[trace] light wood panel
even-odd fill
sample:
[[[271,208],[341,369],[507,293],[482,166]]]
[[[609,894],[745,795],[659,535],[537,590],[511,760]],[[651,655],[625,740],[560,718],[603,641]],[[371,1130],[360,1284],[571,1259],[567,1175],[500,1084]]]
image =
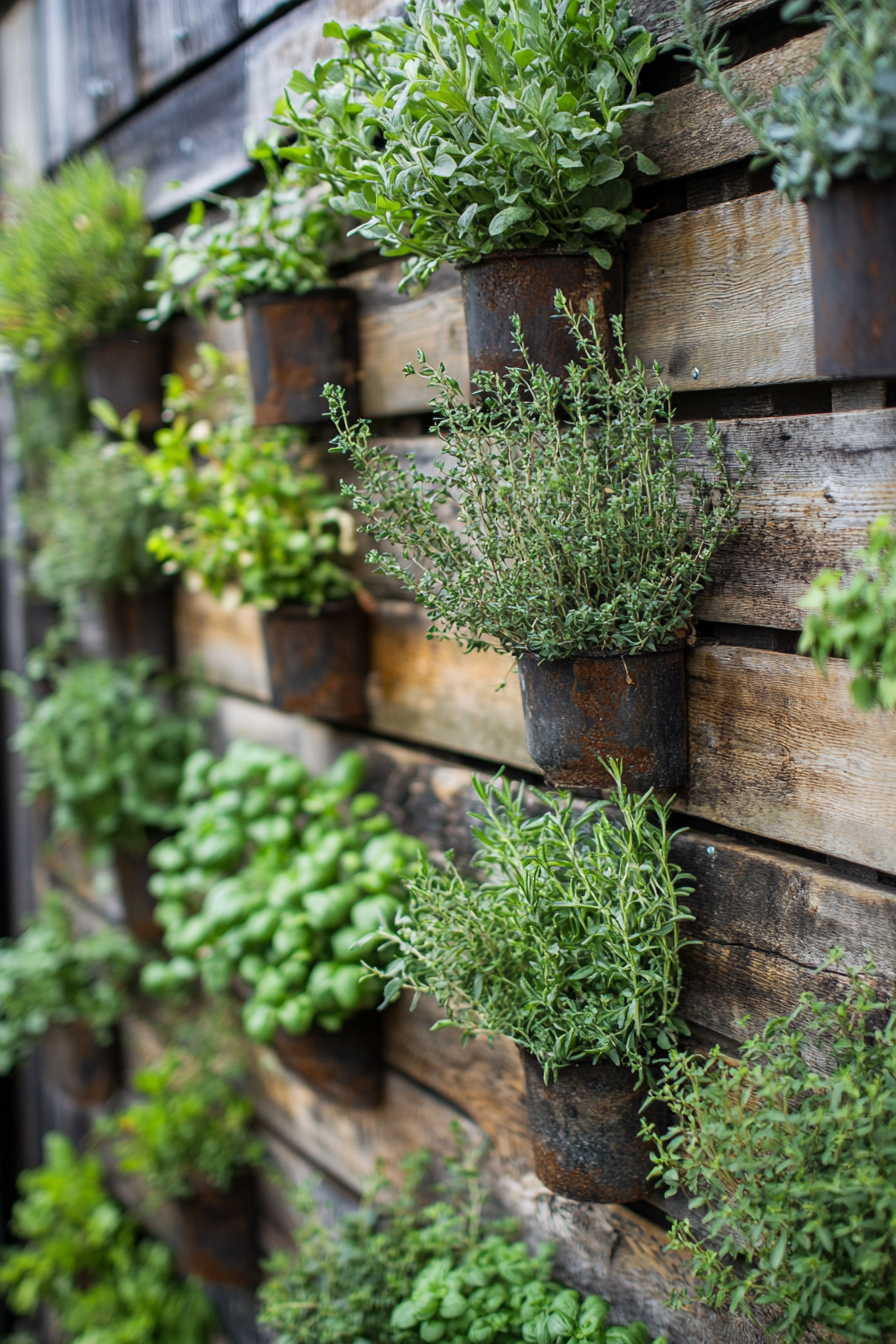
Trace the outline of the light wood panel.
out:
[[[261,701],[269,701],[271,697],[270,682],[261,630],[261,617],[257,609],[247,605],[228,610],[205,591],[189,593],[182,589],[177,592],[175,614],[176,635],[179,659],[184,670],[198,675],[210,683]]]
[[[146,93],[171,80],[197,62],[227,45],[238,37],[240,28],[237,0],[135,0],[140,92]]]

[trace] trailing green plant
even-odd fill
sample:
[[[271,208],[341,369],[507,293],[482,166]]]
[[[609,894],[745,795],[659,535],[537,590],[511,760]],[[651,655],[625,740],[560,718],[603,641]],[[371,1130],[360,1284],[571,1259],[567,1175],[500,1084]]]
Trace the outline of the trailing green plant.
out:
[[[31,381],[69,363],[78,347],[129,325],[137,317],[146,267],[143,250],[150,234],[142,208],[142,175],[135,172],[119,175],[99,150],[63,164],[55,177],[10,190],[0,228],[0,340],[20,357],[19,377]]]
[[[108,845],[118,849],[136,849],[145,845],[148,829],[174,830],[182,821],[183,810],[177,799],[184,762],[204,738],[202,719],[210,707],[205,696],[186,704],[186,689],[171,678],[156,674],[154,659],[140,655],[119,664],[103,659],[75,661],[65,666],[35,658],[29,665],[30,678],[6,676],[6,684],[21,698],[27,717],[11,740],[25,764],[24,800],[31,802],[46,791],[52,796],[52,827],[55,834],[73,833],[91,845]],[[45,677],[50,680],[51,692],[38,700],[31,684]]]
[[[472,263],[498,251],[536,247],[591,254],[602,267],[611,266],[611,249],[643,214],[633,207],[628,168],[651,174],[659,169],[622,140],[626,118],[649,109],[653,99],[637,91],[640,72],[657,51],[647,30],[632,23],[625,0],[545,0],[467,0],[460,6],[413,0],[404,18],[383,19],[371,30],[328,22],[322,31],[341,43],[340,55],[317,63],[310,77],[296,70],[274,116],[297,140],[279,151],[330,185],[334,207],[364,220],[357,231],[378,243],[384,255],[405,257],[405,284],[427,281],[441,262]]]
[[[391,544],[398,554],[369,556],[386,573],[407,583],[431,615],[430,635],[456,638],[468,650],[492,648],[554,661],[584,651],[635,653],[654,649],[682,637],[707,577],[710,558],[732,531],[749,461],[739,452],[740,473],[733,480],[726,471],[721,435],[712,421],[707,424],[707,475],[686,464],[692,430],[685,426],[680,443],[673,441],[670,391],[659,380],[651,387],[640,362],[627,359],[620,320],[614,319],[619,371],[612,375],[596,329],[593,307],[587,316],[574,315],[559,293],[556,302],[574,334],[582,364],[569,366],[565,381],[551,376],[529,359],[517,319],[514,328],[526,367],[508,370],[507,377],[478,373],[479,400],[466,402],[455,379],[421,361],[420,372],[436,390],[434,431],[445,447],[431,474],[401,463],[386,446],[371,440],[369,422],[349,425],[342,389],[326,389],[339,436],[333,442],[353,460],[360,482],[343,488],[378,541]],[[446,505],[457,517],[446,520]]]
[[[774,1018],[742,1047],[740,1061],[727,1060],[716,1046],[706,1058],[672,1052],[658,1096],[670,1106],[676,1121],[665,1135],[644,1126],[656,1146],[655,1172],[670,1193],[685,1191],[703,1223],[706,1236],[699,1236],[683,1220],[672,1225],[671,1244],[692,1253],[701,1301],[751,1318],[756,1305],[779,1309],[771,1332],[796,1344],[811,1324],[852,1342],[889,1339],[896,1325],[896,1259],[892,1231],[896,1212],[896,1004],[880,1001],[867,980],[850,970],[847,992],[837,1003],[804,992],[794,1013]],[[824,1067],[812,1066],[809,1055],[827,1060]]]
[[[125,930],[110,926],[83,937],[74,936],[71,918],[61,895],[52,891],[45,896],[40,911],[17,938],[0,939],[0,1073],[5,1074],[30,1053],[52,1025],[86,1021],[99,1044],[110,1044],[113,1028],[129,1001],[129,983],[142,954],[140,948]]]
[[[422,844],[398,831],[373,793],[361,792],[366,766],[358,751],[344,752],[322,776],[312,780],[302,762],[284,752],[256,743],[235,741],[221,760],[202,750],[187,761],[181,795],[188,808],[182,831],[153,848],[149,858],[158,870],[150,880],[150,891],[157,897],[156,918],[164,928],[169,960],[146,966],[141,983],[149,993],[172,994],[200,979],[208,993],[223,994],[238,978],[250,991],[242,1012],[245,1031],[254,1040],[270,1041],[280,1025],[292,1034],[304,1034],[315,1022],[334,1032],[356,1011],[377,1004],[381,982],[360,965],[363,954],[376,961],[378,943],[392,927],[403,898],[405,878],[418,866]],[[371,940],[364,954],[357,944],[365,935]]]
[[[307,174],[293,165],[280,166],[270,145],[263,144],[252,155],[264,167],[267,183],[255,196],[236,198],[209,192],[204,199],[223,213],[224,218],[208,223],[204,200],[194,202],[185,226],[178,234],[158,233],[147,246],[147,255],[158,259],[154,273],[144,288],[154,296],[153,306],[142,309],[139,315],[154,330],[179,310],[202,317],[210,304],[225,320],[240,314],[243,296],[266,291],[300,294],[329,285],[328,255],[340,236],[338,217],[326,201],[307,194]]]
[[[104,1189],[101,1162],[94,1156],[79,1157],[69,1139],[56,1132],[44,1137],[44,1164],[19,1176],[20,1198],[13,1208],[11,1228],[22,1244],[6,1248],[0,1268],[0,1286],[14,1312],[28,1318],[41,1306],[49,1307],[56,1315],[64,1344],[206,1344],[215,1325],[215,1313],[197,1283],[179,1281],[171,1252],[164,1244],[141,1236],[137,1222]]]
[[[778,190],[792,199],[827,195],[832,182],[861,173],[873,180],[887,179],[896,172],[896,0],[820,0],[791,0],[782,11],[786,20],[803,17],[826,28],[826,39],[811,71],[795,84],[775,87],[769,99],[764,98],[728,68],[733,60],[725,39],[707,17],[705,0],[679,0],[679,14],[684,28],[686,56],[696,66],[701,83],[722,97],[754,136],[761,150],[752,167],[774,164],[773,176]]]
[[[155,434],[156,451],[141,458],[147,475],[147,498],[173,516],[173,521],[153,530],[146,544],[166,573],[185,572],[187,582],[223,598],[269,611],[285,601],[301,602],[316,611],[327,601],[345,599],[359,586],[345,565],[356,550],[354,519],[314,466],[314,454],[307,451],[301,431],[285,427],[255,429],[248,411],[242,409],[222,424],[184,410],[175,412],[171,424]],[[182,396],[182,385],[170,385],[165,407],[172,412]],[[202,345],[199,355],[214,369],[216,352]]]
[[[882,515],[868,529],[868,545],[856,552],[860,564],[853,578],[844,580],[841,571],[824,570],[815,579],[798,604],[808,610],[799,644],[799,652],[811,654],[819,670],[825,674],[830,655],[845,657],[855,675],[850,688],[855,703],[866,712],[877,705],[885,709],[896,708],[896,527],[892,518]]]
[[[389,941],[398,954],[386,969],[385,1003],[395,1000],[403,987],[434,995],[447,1014],[439,1026],[457,1026],[465,1035],[504,1035],[539,1059],[547,1082],[558,1069],[580,1061],[608,1059],[644,1074],[657,1047],[668,1049],[685,1026],[676,1014],[680,985],[681,924],[691,917],[682,902],[692,889],[686,876],[670,859],[669,808],[649,795],[631,794],[622,786],[618,766],[610,763],[615,787],[609,802],[595,801],[578,811],[571,795],[531,792],[542,813],[531,816],[524,789],[499,776],[487,783],[473,780],[484,811],[471,814],[478,846],[473,863],[486,876],[483,882],[465,881],[450,860],[444,872],[427,861],[408,883],[408,906]],[[618,821],[611,820],[607,807],[618,809]]]

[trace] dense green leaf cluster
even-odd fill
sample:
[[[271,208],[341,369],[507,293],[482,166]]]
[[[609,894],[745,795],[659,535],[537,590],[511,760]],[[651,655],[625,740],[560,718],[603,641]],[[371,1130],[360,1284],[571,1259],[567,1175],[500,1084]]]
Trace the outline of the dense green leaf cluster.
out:
[[[812,1323],[852,1342],[889,1339],[896,1328],[896,1245],[893,1233],[896,1215],[896,1004],[879,1002],[867,984],[854,974],[843,1002],[826,1003],[807,993],[791,1016],[772,1019],[760,1034],[744,1043],[741,1061],[726,1060],[716,1046],[707,1059],[673,1052],[659,1094],[676,1118],[666,1135],[653,1135],[659,1145],[654,1167],[670,1192],[686,1190],[704,1222],[706,1237],[701,1241],[685,1221],[673,1225],[672,1245],[692,1251],[702,1302],[748,1316],[756,1304],[773,1305],[781,1310],[773,1329],[791,1344],[797,1344]],[[830,1073],[811,1066],[805,1057],[809,1051],[826,1058]]]
[[[683,446],[673,443],[670,393],[662,383],[650,386],[640,361],[628,362],[617,321],[618,371],[612,375],[592,317],[574,316],[558,294],[558,304],[576,338],[582,364],[570,365],[564,382],[531,362],[516,328],[527,367],[509,370],[506,377],[478,373],[479,401],[465,402],[455,379],[423,363],[421,371],[436,390],[434,431],[445,445],[431,475],[398,460],[388,446],[371,440],[369,423],[349,424],[341,389],[329,389],[331,410],[339,431],[335,444],[353,458],[360,483],[343,489],[369,521],[368,530],[399,553],[369,557],[412,588],[432,619],[431,635],[454,634],[469,650],[497,646],[513,654],[527,650],[539,659],[561,659],[585,651],[637,653],[680,639],[707,578],[709,561],[722,540],[732,532],[747,463],[740,453],[741,472],[733,482],[726,471],[720,434],[712,422],[707,426],[709,477],[685,464],[691,431],[686,430]]]
[[[356,549],[354,520],[302,450],[301,432],[284,427],[256,429],[246,408],[216,426],[210,418],[196,418],[187,411],[175,413],[172,423],[155,434],[156,451],[142,457],[148,483],[147,497],[175,518],[149,536],[148,547],[167,573],[185,572],[188,581],[234,603],[245,602],[267,611],[286,601],[304,603],[316,611],[327,601],[344,599],[359,586],[345,565]],[[204,345],[199,352],[210,367],[221,361],[219,353]]]
[[[119,176],[99,151],[63,164],[54,180],[43,179],[9,193],[9,216],[0,223],[0,341],[21,356],[20,377],[30,381],[65,362],[84,344],[133,323],[139,308],[146,266],[143,250],[149,235],[142,208],[142,177],[136,173]]]
[[[27,679],[7,677],[7,682],[21,698],[28,716],[11,741],[25,763],[25,799],[30,802],[47,790],[52,796],[52,827],[57,834],[73,833],[89,844],[107,844],[119,849],[139,848],[145,843],[147,828],[173,829],[180,824],[184,812],[177,800],[184,760],[203,740],[202,715],[208,707],[198,702],[188,708],[170,707],[170,699],[179,695],[169,678],[156,675],[153,659],[139,655],[119,664],[103,659],[75,661],[66,666],[44,666],[37,659],[31,669],[34,677],[49,676],[51,693],[37,700]]]
[[[253,156],[264,164],[268,184],[253,197],[236,198],[210,193],[205,199],[224,214],[223,219],[207,223],[203,201],[194,202],[186,225],[177,235],[162,232],[151,239],[146,254],[158,259],[155,271],[145,287],[154,297],[154,306],[141,310],[139,316],[155,329],[180,309],[200,318],[210,303],[225,320],[240,314],[242,297],[267,290],[299,294],[330,284],[326,254],[340,238],[338,217],[325,201],[309,198],[304,184],[308,175],[292,165],[279,169],[270,146],[262,146]]]
[[[846,657],[855,676],[851,684],[852,697],[861,709],[868,710],[877,705],[888,710],[896,707],[896,529],[892,518],[883,515],[868,529],[868,545],[857,553],[860,564],[854,576],[844,581],[842,572],[827,570],[818,575],[799,603],[811,613],[805,619],[798,651],[811,653],[820,671],[824,671],[831,654]]]
[[[251,991],[243,1010],[244,1027],[253,1040],[270,1041],[280,1025],[293,1034],[305,1033],[315,1022],[334,1032],[357,1010],[375,1005],[381,984],[361,967],[362,955],[376,960],[377,944],[392,927],[404,894],[404,880],[418,866],[422,844],[398,831],[373,794],[359,791],[366,772],[359,752],[344,752],[329,770],[312,781],[303,763],[282,750],[237,740],[219,761],[203,750],[188,760],[180,797],[190,804],[182,831],[150,852],[158,872],[149,880],[171,960],[145,967],[142,984],[151,993],[170,993],[201,978],[208,993],[224,993],[238,977]]]
[[[812,71],[794,85],[778,86],[767,101],[726,68],[732,60],[724,39],[707,19],[705,0],[679,0],[679,12],[685,31],[688,57],[696,66],[703,85],[721,95],[756,139],[761,149],[753,167],[774,163],[774,180],[779,190],[791,198],[826,195],[833,181],[861,173],[875,181],[891,177],[896,171],[896,0],[825,0],[807,17],[827,28],[826,40]],[[783,10],[790,19],[807,11],[815,0],[792,0]]]
[[[611,265],[610,249],[642,215],[632,207],[632,187],[624,172],[631,162],[647,173],[657,169],[623,142],[624,122],[632,113],[649,109],[651,97],[637,94],[638,75],[656,51],[648,32],[632,24],[625,0],[468,0],[455,5],[413,0],[405,17],[382,20],[372,31],[327,22],[323,34],[341,39],[342,54],[316,64],[312,77],[295,71],[276,118],[296,136],[296,143],[280,151],[331,184],[334,206],[364,219],[359,232],[376,241],[385,255],[406,257],[406,279],[426,282],[441,262],[474,262],[496,251],[531,247],[590,253],[604,267]]]
[[[76,939],[62,896],[52,892],[46,895],[39,913],[17,939],[0,939],[0,1073],[6,1074],[35,1047],[52,1024],[85,1021],[101,1045],[110,1043],[111,1029],[126,1007],[128,983],[142,951],[126,931],[109,926],[96,933]]]
[[[391,940],[399,954],[387,969],[386,1002],[396,998],[403,986],[434,995],[446,1012],[444,1024],[460,1028],[465,1034],[504,1035],[532,1053],[544,1067],[546,1079],[568,1063],[606,1058],[644,1072],[657,1046],[666,1050],[685,1025],[675,1016],[680,987],[681,923],[691,917],[681,900],[690,892],[686,877],[670,859],[669,804],[626,792],[614,770],[616,785],[611,802],[620,815],[616,824],[600,800],[578,811],[570,794],[548,795],[532,791],[543,812],[529,816],[524,791],[500,777],[485,785],[473,779],[485,811],[473,815],[478,845],[473,864],[486,875],[483,883],[465,881],[450,862],[445,873],[428,863],[408,882],[408,912],[399,917]]]
[[[64,1344],[206,1344],[216,1321],[213,1310],[197,1284],[178,1280],[171,1251],[161,1243],[141,1237],[136,1221],[104,1191],[100,1160],[93,1156],[79,1157],[67,1137],[53,1132],[44,1139],[44,1164],[18,1178],[22,1197],[13,1207],[12,1230],[23,1244],[7,1248],[0,1270],[0,1286],[15,1313],[28,1318],[42,1305],[56,1314]]]

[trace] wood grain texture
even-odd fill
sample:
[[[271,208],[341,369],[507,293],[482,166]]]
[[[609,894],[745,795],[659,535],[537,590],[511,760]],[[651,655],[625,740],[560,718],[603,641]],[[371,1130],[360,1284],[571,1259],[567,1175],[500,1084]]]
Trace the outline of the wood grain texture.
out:
[[[146,93],[176,77],[198,61],[212,54],[231,42],[239,35],[240,27],[237,0],[135,0],[137,24],[139,77],[140,92]]]
[[[132,107],[137,97],[134,18],[131,5],[114,0],[40,0],[39,22],[42,53],[41,87],[43,91],[47,160],[55,164],[75,148],[86,143],[105,126]]]
[[[0,140],[6,160],[3,174],[7,184],[23,184],[39,177],[44,164],[45,146],[42,131],[42,91],[39,76],[41,57],[38,22],[38,0],[19,0],[0,20]]]
[[[175,626],[179,658],[184,669],[196,671],[207,682],[261,701],[269,701],[271,697],[270,682],[261,631],[261,618],[257,609],[247,605],[230,610],[221,605],[207,592],[188,593],[185,589],[179,589],[176,597]]]
[[[631,7],[632,21],[649,27],[656,40],[661,43],[679,31],[674,11],[659,0],[634,0]],[[705,11],[718,24],[729,24],[770,7],[768,0],[708,0]]]

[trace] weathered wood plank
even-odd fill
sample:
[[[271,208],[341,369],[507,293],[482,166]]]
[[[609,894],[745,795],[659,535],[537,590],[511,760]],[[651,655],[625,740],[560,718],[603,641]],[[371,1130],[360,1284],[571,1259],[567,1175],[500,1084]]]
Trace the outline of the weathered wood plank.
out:
[[[260,613],[253,606],[241,606],[229,611],[206,592],[188,593],[183,588],[176,593],[175,628],[180,661],[186,671],[195,670],[208,682],[261,701],[269,701],[271,697],[270,682],[262,638]]]
[[[141,93],[147,93],[180,74],[198,61],[224,47],[239,35],[240,27],[237,0],[135,0],[137,28],[139,83]]]
[[[44,164],[45,148],[42,132],[42,93],[39,73],[41,66],[37,0],[19,0],[0,20],[0,139],[6,161],[4,176],[7,182],[27,182],[39,177]]]
[[[665,41],[679,31],[674,10],[656,0],[634,0],[631,7],[632,21],[648,26],[658,42]],[[721,25],[729,24],[770,7],[769,0],[708,0],[706,11],[714,21]]]
[[[131,5],[112,0],[41,0],[40,28],[43,63],[41,79],[44,101],[48,162],[56,162],[87,141],[134,104],[138,93],[134,54],[134,19]]]

